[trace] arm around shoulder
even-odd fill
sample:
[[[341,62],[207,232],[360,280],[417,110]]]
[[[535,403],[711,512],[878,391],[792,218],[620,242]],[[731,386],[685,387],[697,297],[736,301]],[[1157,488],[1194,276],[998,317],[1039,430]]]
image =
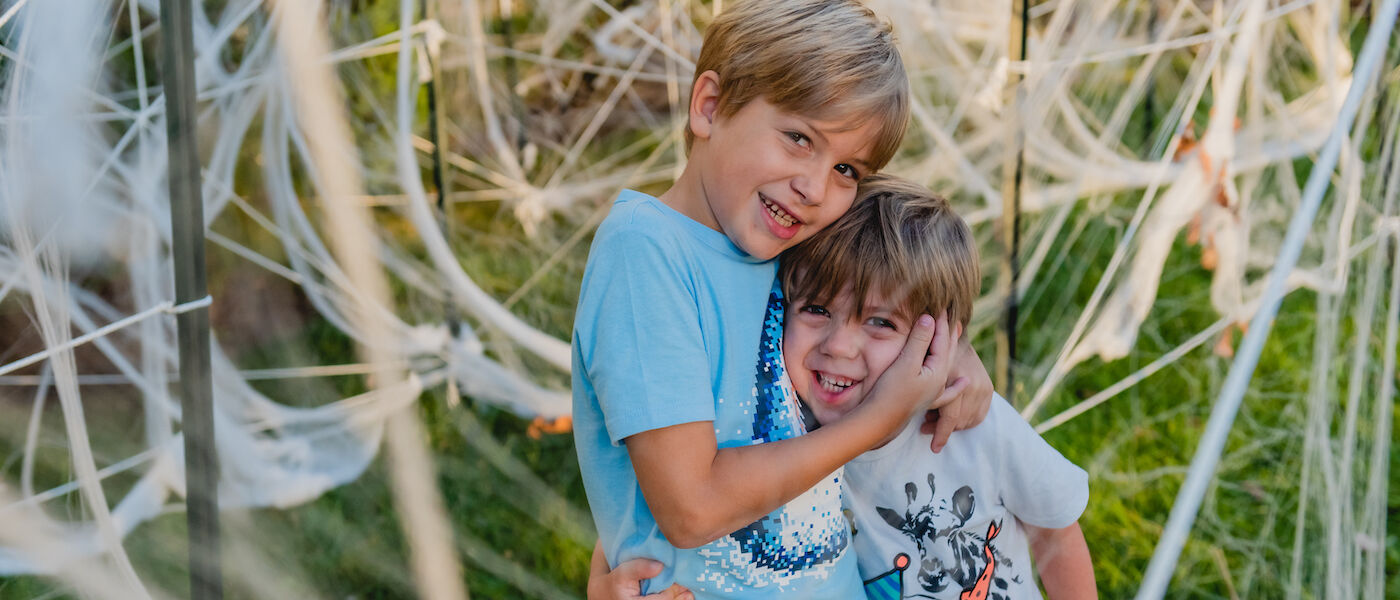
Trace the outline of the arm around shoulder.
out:
[[[951,347],[946,322],[941,322],[938,335],[929,322],[915,328],[901,354],[881,378],[868,399],[844,418],[807,434],[781,441],[719,449],[711,421],[692,422],[643,431],[626,438],[625,442],[643,495],[658,525],[668,542],[679,548],[696,548],[757,520],[807,490],[848,461],[893,436],[917,410],[924,408],[942,388]],[[932,357],[924,358],[928,348],[934,349]]]
[[[875,418],[858,419],[853,416],[803,436],[764,444],[718,449],[712,422],[694,422],[641,432],[625,439],[641,490],[657,524],[667,541],[678,548],[697,548],[757,520],[803,492],[886,436],[896,422],[883,423]]]

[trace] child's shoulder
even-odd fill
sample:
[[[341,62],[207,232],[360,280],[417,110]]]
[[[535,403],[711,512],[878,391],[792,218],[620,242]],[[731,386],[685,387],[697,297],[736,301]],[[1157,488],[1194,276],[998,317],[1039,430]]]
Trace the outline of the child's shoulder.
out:
[[[667,231],[675,227],[675,222],[667,213],[670,209],[658,199],[648,194],[631,190],[622,190],[614,201],[605,219],[601,222],[595,235],[595,244],[598,240],[624,233],[629,235],[638,234],[645,237],[665,239]]]
[[[993,397],[986,421],[998,427],[1031,427],[1028,423],[1010,402],[998,393],[993,392]]]
[[[631,190],[623,190],[614,202],[607,216],[596,230],[591,246],[591,255],[607,254],[626,262],[646,257],[665,262],[683,264],[683,269],[696,267],[692,262],[697,260],[707,264],[713,261],[740,263],[751,267],[760,264],[777,264],[772,261],[758,261],[747,257],[723,233],[689,217],[654,196]]]
[[[1047,446],[1041,437],[1020,414],[1013,405],[999,394],[994,393],[988,413],[982,422],[970,428],[953,432],[946,447],[938,456],[971,458],[1000,466],[1009,460],[1024,460],[1030,458],[1025,452],[1038,452],[1041,447]],[[921,444],[926,448],[931,441],[931,434],[919,432],[917,444]]]
[[[1011,451],[1013,441],[1035,433],[1010,403],[998,394],[994,393],[988,413],[981,423],[973,427],[953,432],[944,449],[937,456],[929,451],[928,456],[951,460],[992,464],[998,463],[1002,452]],[[884,461],[901,461],[912,452],[920,456],[920,449],[927,452],[932,442],[932,433],[921,431],[924,418],[922,414],[915,416],[891,442],[882,447],[868,451],[852,462],[865,463]]]
[[[595,232],[592,244],[595,248],[600,245],[635,251],[647,250],[669,252],[693,245],[709,237],[722,234],[712,230],[682,214],[659,199],[647,194],[631,190],[622,190],[612,205],[608,214]]]
[[[1009,437],[1027,434],[1036,435],[1033,430],[1011,403],[999,394],[994,392],[990,407],[986,418],[979,424],[966,430],[955,432],[953,437],[957,438],[960,434],[968,441],[978,445],[985,443],[999,443],[1004,441]]]

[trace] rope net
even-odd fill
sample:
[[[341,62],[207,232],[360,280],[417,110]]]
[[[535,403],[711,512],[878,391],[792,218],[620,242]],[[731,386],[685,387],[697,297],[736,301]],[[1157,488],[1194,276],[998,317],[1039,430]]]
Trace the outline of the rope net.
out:
[[[1400,283],[1395,257],[1400,238],[1400,48],[1391,37],[1374,75],[1354,72],[1355,55],[1382,7],[1338,0],[1047,2],[1030,7],[1026,60],[1008,60],[1013,7],[960,0],[936,3],[871,0],[870,7],[894,24],[914,86],[913,123],[890,170],[948,195],[978,234],[988,279],[971,328],[985,359],[1005,293],[994,285],[1008,140],[1024,140],[1016,390],[1001,390],[1052,443],[1090,472],[1092,501],[1083,523],[1106,596],[1134,592],[1246,326],[1256,312],[1312,167],[1355,80],[1363,99],[1296,267],[1286,274],[1285,299],[1166,592],[1171,596],[1381,598],[1387,585],[1393,413]],[[723,4],[681,1],[328,2],[316,14],[255,0],[195,4],[196,73],[214,331],[213,372],[222,511],[228,512],[229,584],[263,597],[330,593],[299,580],[299,568],[236,527],[248,509],[298,507],[360,478],[373,463],[394,415],[438,415],[510,489],[525,520],[567,541],[575,567],[542,566],[459,529],[454,542],[466,569],[490,572],[512,596],[575,597],[594,535],[571,464],[543,466],[519,455],[530,437],[480,421],[512,413],[533,434],[567,429],[570,318],[590,234],[619,188],[663,189],[683,168],[682,117],[703,29]],[[174,316],[173,295],[157,0],[0,0],[0,471],[0,576],[39,575],[88,597],[163,597],[127,536],[181,506],[184,487]],[[334,201],[368,210],[364,229],[340,228],[329,219]],[[365,285],[344,248],[364,248],[384,291]],[[328,46],[293,44],[302,31],[325,32]],[[332,74],[329,93],[312,93],[315,68]]]

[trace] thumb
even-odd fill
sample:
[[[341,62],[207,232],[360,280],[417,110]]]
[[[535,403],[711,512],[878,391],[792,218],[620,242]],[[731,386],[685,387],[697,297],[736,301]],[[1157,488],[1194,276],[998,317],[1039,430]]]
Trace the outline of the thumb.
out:
[[[904,373],[917,372],[922,366],[935,333],[935,320],[930,316],[926,314],[920,316],[913,326],[904,346],[895,362],[900,364],[900,372]]]
[[[649,579],[660,574],[663,568],[663,563],[650,559],[640,558],[626,561],[618,565],[612,573],[615,579],[626,581],[635,581]]]
[[[937,377],[941,380],[945,379],[952,365],[953,351],[955,347],[955,339],[951,334],[951,329],[945,315],[939,315],[924,359],[922,363],[923,373],[938,373]],[[946,382],[940,381],[938,385],[942,386]]]

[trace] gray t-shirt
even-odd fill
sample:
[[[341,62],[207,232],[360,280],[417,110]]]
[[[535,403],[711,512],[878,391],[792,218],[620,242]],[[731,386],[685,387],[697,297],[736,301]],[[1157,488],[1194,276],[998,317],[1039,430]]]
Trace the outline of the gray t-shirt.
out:
[[[909,424],[891,443],[857,457],[846,466],[845,495],[855,528],[854,543],[868,599],[911,597],[958,599],[965,589],[983,589],[988,600],[1041,598],[1032,572],[1026,535],[1021,523],[1047,528],[1063,528],[1076,522],[1088,500],[1087,474],[1044,441],[1002,397],[996,396],[986,419],[976,427],[954,433],[942,453],[931,453],[929,436],[919,432],[920,418]]]

